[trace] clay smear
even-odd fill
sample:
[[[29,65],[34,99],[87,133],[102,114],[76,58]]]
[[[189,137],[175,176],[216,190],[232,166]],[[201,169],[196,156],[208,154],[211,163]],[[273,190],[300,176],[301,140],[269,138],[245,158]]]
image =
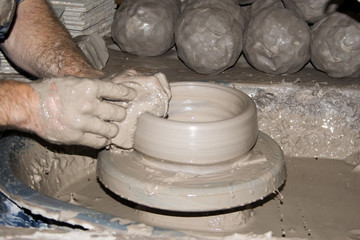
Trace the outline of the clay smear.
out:
[[[225,214],[197,217],[189,217],[169,216],[137,210],[126,206],[109,195],[99,186],[94,172],[87,177],[54,194],[63,201],[90,208],[126,219],[142,222],[148,225],[188,231],[207,232],[213,237],[215,233],[230,234],[235,231],[242,234],[251,233],[256,235],[245,239],[253,239],[257,236],[269,232],[275,237],[307,239],[327,239],[331,240],[344,239],[357,239],[354,234],[359,231],[360,211],[359,203],[360,197],[358,186],[360,174],[353,171],[354,166],[337,160],[287,158],[286,162],[289,172],[288,181],[277,198],[267,198],[252,205],[251,213],[246,210]],[[251,218],[244,218],[250,213]]]
[[[116,81],[135,90],[138,96],[132,101],[128,103],[127,115],[124,121],[115,123],[119,129],[119,134],[110,141],[115,146],[124,149],[131,149],[133,145],[137,121],[140,116],[145,113],[149,113],[161,117],[165,117],[167,114],[169,101],[171,97],[171,90],[165,75],[161,73],[158,73],[153,76],[140,76],[134,71],[127,71],[128,76]]]

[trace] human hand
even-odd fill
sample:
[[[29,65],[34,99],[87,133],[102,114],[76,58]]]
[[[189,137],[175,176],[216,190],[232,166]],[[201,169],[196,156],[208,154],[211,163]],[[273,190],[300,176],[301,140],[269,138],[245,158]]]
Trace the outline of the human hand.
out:
[[[156,88],[160,93],[165,94],[170,100],[171,96],[171,93],[170,86],[166,77],[163,73],[157,73],[153,75],[142,75],[140,74],[136,71],[132,69],[129,69],[120,74],[116,74],[111,77],[110,76],[110,81],[117,84],[123,84],[130,87],[135,88],[139,88],[135,85],[141,86],[144,88]],[[167,113],[167,109],[165,109],[166,111]],[[139,96],[136,97],[139,98]]]
[[[110,81],[114,83],[130,87],[136,91],[136,97],[128,103],[127,114],[125,119],[119,122],[115,122],[119,129],[118,134],[110,142],[120,148],[128,149],[133,147],[133,140],[136,128],[137,120],[142,113],[150,113],[156,116],[163,117],[167,115],[169,101],[171,97],[171,93],[169,84],[164,74],[158,73],[152,76],[141,75],[133,70],[128,70],[123,73],[112,77]]]
[[[74,144],[84,145],[96,148],[100,148],[109,144],[111,139],[118,133],[118,128],[112,121],[121,122],[126,117],[126,105],[116,105],[110,101],[119,101],[126,102],[136,97],[136,92],[132,89],[123,85],[119,85],[99,80],[92,80],[84,78],[68,77],[63,78],[55,78],[38,81],[30,84],[38,96],[38,102],[33,107],[36,112],[32,129],[35,133],[53,143]]]

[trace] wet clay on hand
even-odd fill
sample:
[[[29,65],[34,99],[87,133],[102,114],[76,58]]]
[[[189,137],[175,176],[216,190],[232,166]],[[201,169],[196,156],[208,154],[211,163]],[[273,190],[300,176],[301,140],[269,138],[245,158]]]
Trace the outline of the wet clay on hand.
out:
[[[59,78],[47,79],[31,83],[31,86],[37,94],[39,99],[39,104],[34,121],[34,126],[32,130],[41,137],[53,143],[83,145],[98,148],[104,147],[110,143],[109,139],[113,137],[117,134],[118,130],[117,126],[111,122],[116,121],[121,121],[126,117],[126,112],[124,107],[102,100],[125,101],[132,100],[135,96],[135,92],[130,88],[123,85],[119,85],[99,80],[92,80],[83,78],[69,77]]]
[[[115,122],[119,129],[118,134],[110,140],[112,144],[123,149],[129,149],[133,147],[134,136],[136,128],[137,120],[143,113],[149,113],[161,117],[167,116],[169,102],[171,95],[170,87],[164,74],[158,73],[152,76],[147,76],[139,75],[136,71],[130,70],[111,79],[112,82],[129,87],[136,91],[137,95],[135,99],[125,104],[127,105],[126,114],[126,118],[122,121]]]

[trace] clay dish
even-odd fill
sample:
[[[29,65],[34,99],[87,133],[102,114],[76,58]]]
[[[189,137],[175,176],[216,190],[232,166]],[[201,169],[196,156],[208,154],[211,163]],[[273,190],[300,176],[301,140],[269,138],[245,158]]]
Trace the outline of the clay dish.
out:
[[[196,165],[206,165],[215,164],[234,159],[249,152],[256,142],[258,134],[257,116],[255,104],[251,98],[241,91],[228,87],[216,84],[197,82],[179,82],[170,84],[173,96],[169,104],[169,111],[167,119],[159,118],[149,114],[142,115],[139,119],[134,140],[134,149],[152,158],[165,160],[175,164]]]
[[[273,192],[282,185],[286,177],[286,169],[282,151],[275,141],[265,134],[258,130],[256,108],[252,99],[245,94],[233,88],[215,84],[198,82],[180,82],[171,84],[172,96],[167,119],[144,114],[139,119],[134,139],[134,147],[136,151],[129,151],[105,150],[98,153],[97,176],[104,186],[123,198],[154,209],[158,209],[185,212],[198,212],[228,209],[248,204],[263,198]],[[162,216],[155,217],[146,213],[142,218],[146,223],[150,219],[166,224],[169,219]]]

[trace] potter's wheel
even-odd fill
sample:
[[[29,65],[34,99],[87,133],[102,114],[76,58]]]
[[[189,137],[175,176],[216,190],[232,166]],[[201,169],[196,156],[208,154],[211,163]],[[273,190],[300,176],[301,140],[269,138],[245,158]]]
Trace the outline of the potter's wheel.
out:
[[[160,119],[149,114],[145,114],[139,118],[134,141],[134,151],[104,150],[98,156],[97,174],[101,182],[110,190],[121,197],[145,206],[157,209],[186,212],[197,212],[227,209],[242,206],[263,198],[278,189],[286,179],[285,161],[280,147],[268,136],[258,131],[257,122],[256,106],[252,99],[245,94],[235,89],[210,83],[188,82],[178,82],[171,85],[173,96],[169,105],[169,119]]]
[[[242,206],[263,198],[278,189],[286,179],[286,170],[282,152],[278,145],[268,136],[263,133],[259,132],[258,139],[253,149],[247,154],[218,167],[220,171],[216,171],[211,168],[200,166],[192,167],[192,171],[188,170],[184,172],[178,171],[182,166],[173,165],[171,169],[167,164],[165,170],[160,164],[156,164],[146,156],[135,151],[129,152],[104,151],[99,154],[97,174],[101,182],[112,191],[124,198],[149,207],[166,210],[190,212],[208,211],[233,208],[238,206]]]

